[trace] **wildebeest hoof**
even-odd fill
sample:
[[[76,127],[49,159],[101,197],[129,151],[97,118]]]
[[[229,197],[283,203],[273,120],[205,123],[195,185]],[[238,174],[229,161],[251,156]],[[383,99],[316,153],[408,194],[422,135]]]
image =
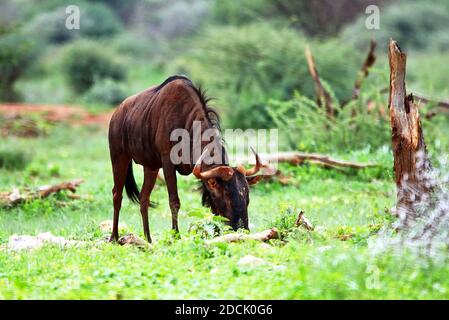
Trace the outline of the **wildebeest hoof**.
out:
[[[107,241],[105,242],[116,243],[118,242],[118,236],[116,235],[112,235],[108,237],[107,236],[105,240]]]

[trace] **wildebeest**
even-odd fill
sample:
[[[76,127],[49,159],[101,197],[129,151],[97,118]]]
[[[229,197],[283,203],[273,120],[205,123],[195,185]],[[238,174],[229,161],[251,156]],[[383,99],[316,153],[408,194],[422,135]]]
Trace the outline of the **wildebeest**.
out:
[[[214,214],[226,217],[234,230],[240,227],[248,229],[249,185],[257,182],[261,176],[254,176],[262,166],[259,158],[255,152],[256,164],[252,169],[246,169],[242,166],[231,167],[226,163],[227,156],[221,138],[215,140],[223,151],[221,164],[205,164],[201,156],[194,160],[194,153],[190,154],[188,163],[174,164],[170,157],[171,148],[178,142],[169,140],[174,129],[183,129],[192,134],[194,121],[199,121],[202,131],[218,127],[218,114],[207,105],[208,101],[203,91],[195,86],[186,76],[172,76],[159,85],[150,88],[138,94],[131,96],[124,100],[114,113],[110,121],[109,132],[109,145],[114,181],[113,194],[114,214],[111,241],[118,241],[118,223],[124,186],[129,198],[140,205],[145,237],[151,242],[148,220],[148,209],[150,202],[150,195],[161,167],[163,171],[169,196],[169,204],[172,216],[172,228],[178,233],[178,213],[180,206],[180,201],[178,196],[176,171],[182,175],[194,174],[202,182],[202,204],[210,208]],[[133,176],[132,161],[144,166],[144,180],[140,193]],[[201,152],[205,151],[208,141],[201,141]]]

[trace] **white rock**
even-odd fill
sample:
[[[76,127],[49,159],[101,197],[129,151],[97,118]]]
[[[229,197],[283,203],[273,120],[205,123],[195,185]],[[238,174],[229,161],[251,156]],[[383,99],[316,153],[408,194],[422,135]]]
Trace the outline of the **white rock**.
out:
[[[7,247],[8,249],[17,251],[20,250],[29,250],[39,248],[46,244],[56,244],[62,247],[66,247],[75,246],[85,243],[84,241],[67,240],[64,237],[51,235],[51,232],[44,232],[46,233],[41,233],[36,236],[24,235],[19,235],[15,234],[10,236]]]
[[[44,243],[43,240],[33,236],[27,235],[22,235],[20,236],[16,234],[14,234],[9,237],[8,246],[7,244],[8,249],[13,250],[17,250],[32,249],[41,247]]]
[[[239,260],[238,263],[239,266],[258,266],[263,265],[268,263],[263,259],[256,257],[252,255],[246,255]]]

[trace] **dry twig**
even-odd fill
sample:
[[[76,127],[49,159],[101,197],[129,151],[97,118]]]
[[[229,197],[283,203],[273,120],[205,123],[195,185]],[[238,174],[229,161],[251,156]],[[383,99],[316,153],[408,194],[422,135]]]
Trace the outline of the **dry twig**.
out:
[[[278,232],[276,228],[272,228],[258,233],[253,234],[233,233],[228,234],[218,237],[212,239],[207,241],[208,244],[218,243],[222,242],[227,243],[244,241],[253,240],[260,241],[264,242],[272,239],[278,238]]]
[[[5,206],[14,206],[20,203],[40,198],[44,198],[49,196],[52,194],[57,193],[63,190],[68,190],[74,193],[76,189],[83,181],[82,179],[76,179],[76,180],[65,182],[58,184],[50,186],[42,186],[32,191],[28,189],[21,191],[19,189],[15,189],[10,192],[0,192],[0,205]]]

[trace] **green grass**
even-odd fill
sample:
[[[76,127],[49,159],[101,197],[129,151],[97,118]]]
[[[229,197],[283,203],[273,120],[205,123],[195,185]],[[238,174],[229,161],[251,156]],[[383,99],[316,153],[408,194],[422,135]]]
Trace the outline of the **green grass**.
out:
[[[294,177],[292,185],[283,186],[278,183],[261,183],[251,190],[250,223],[253,233],[276,225],[285,237],[283,241],[274,241],[268,247],[255,242],[209,246],[197,236],[188,233],[188,226],[201,220],[194,212],[207,213],[207,209],[201,207],[196,181],[191,176],[178,178],[181,207],[179,219],[182,239],[174,240],[170,233],[170,214],[165,187],[157,184],[151,198],[160,205],[150,211],[150,228],[154,241],[153,248],[148,251],[106,243],[98,226],[101,221],[112,218],[112,179],[106,132],[100,129],[56,126],[48,136],[32,139],[6,138],[2,143],[4,149],[25,150],[33,155],[24,170],[14,171],[0,168],[0,191],[10,190],[14,187],[36,186],[77,178],[85,179],[78,192],[84,198],[70,201],[64,194],[46,199],[29,202],[13,209],[0,208],[0,245],[5,245],[12,234],[32,234],[49,231],[55,235],[89,241],[87,246],[76,248],[45,247],[31,251],[12,252],[5,249],[0,249],[0,299],[91,299],[219,298],[228,299],[272,299],[449,298],[449,272],[445,263],[433,263],[417,262],[412,255],[405,253],[399,255],[390,253],[374,256],[368,250],[367,239],[374,238],[379,227],[388,225],[391,220],[388,210],[393,206],[395,198],[390,162],[392,157],[387,150],[372,153],[362,151],[338,157],[355,160],[383,162],[385,167],[360,171],[341,172],[312,166],[294,168],[282,166],[281,171]],[[128,225],[127,231],[143,237],[139,208],[124,199],[120,220]],[[292,229],[291,225],[300,208],[318,229],[313,232]],[[238,264],[239,259],[248,254],[264,259],[268,263],[260,266],[243,266]],[[135,166],[137,181],[142,181],[141,171]],[[342,235],[351,235],[346,241],[340,240]]]

